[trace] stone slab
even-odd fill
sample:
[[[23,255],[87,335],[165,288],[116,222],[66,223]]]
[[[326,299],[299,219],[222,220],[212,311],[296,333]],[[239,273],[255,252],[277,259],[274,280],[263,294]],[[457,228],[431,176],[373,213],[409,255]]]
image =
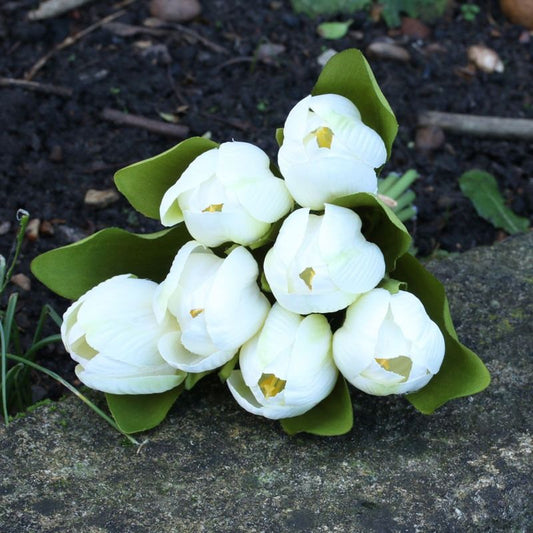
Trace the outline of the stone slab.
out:
[[[401,397],[378,399],[353,391],[355,426],[348,435],[332,438],[285,435],[277,423],[249,415],[240,409],[217,379],[207,379],[182,398],[162,426],[143,436],[149,440],[140,450],[124,444],[123,438],[75,398],[39,408],[0,431],[0,527],[1,533],[48,532],[120,533],[169,532],[410,532],[529,531],[533,529],[531,378],[533,374],[531,329],[533,273],[533,233],[487,248],[481,248],[430,264],[430,268],[446,285],[459,337],[482,357],[494,377],[488,390],[476,396],[452,401],[429,417],[419,414]]]

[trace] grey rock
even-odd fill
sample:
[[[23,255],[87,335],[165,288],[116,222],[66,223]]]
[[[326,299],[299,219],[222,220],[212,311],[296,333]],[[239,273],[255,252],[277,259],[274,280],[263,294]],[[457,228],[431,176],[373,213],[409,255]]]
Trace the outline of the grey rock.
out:
[[[529,233],[488,248],[481,248],[428,265],[446,285],[460,339],[478,353],[492,372],[493,381],[486,391],[475,396],[452,401],[430,416],[419,415],[402,397],[375,398],[353,391],[355,425],[348,435],[332,438],[284,434],[277,423],[247,414],[234,403],[230,395],[215,379],[206,378],[192,391],[181,397],[164,424],[141,437],[149,440],[141,449],[124,445],[124,439],[74,397],[42,406],[0,430],[0,530],[4,533],[40,532],[133,533],[140,532],[410,532],[531,531],[533,516],[531,384],[533,369],[531,332],[533,269],[533,235]]]

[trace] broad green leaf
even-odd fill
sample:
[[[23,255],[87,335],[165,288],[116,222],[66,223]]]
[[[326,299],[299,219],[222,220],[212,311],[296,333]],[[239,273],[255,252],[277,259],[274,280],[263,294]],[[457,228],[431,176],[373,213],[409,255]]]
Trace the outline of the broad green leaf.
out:
[[[351,19],[345,22],[325,22],[318,25],[317,30],[318,34],[322,37],[326,39],[334,40],[343,38],[347,33],[353,21]]]
[[[152,234],[131,234],[124,230],[116,228],[105,229],[78,242],[44,253],[32,261],[31,268],[33,274],[46,286],[61,296],[74,300],[99,283],[115,275],[129,273],[158,282],[164,279],[179,248],[191,238],[184,225],[180,225]]]
[[[120,429],[124,432],[129,434],[147,430],[156,426],[162,422],[170,409],[185,388],[181,385],[166,392],[157,394],[135,395],[124,395],[106,394],[107,403],[112,415]]]
[[[486,388],[490,382],[490,375],[484,364],[477,355],[459,342],[453,325],[445,292],[443,285],[431,274],[410,254],[406,254],[398,260],[396,269],[391,275],[396,279],[408,283],[408,290],[420,299],[432,320],[438,325],[444,336],[446,348],[445,356],[440,370],[423,389],[414,393],[407,395],[407,399],[422,413],[429,414],[449,400],[474,394]]]
[[[351,400],[347,385],[343,377],[339,375],[335,387],[330,395],[312,409],[301,415],[291,418],[283,419],[280,421],[284,431],[290,435],[302,432],[323,436],[334,436],[344,434],[351,430],[353,423],[353,413]]]
[[[398,125],[393,112],[378,85],[370,66],[361,52],[355,49],[349,49],[338,53],[330,59],[322,71],[312,92],[313,95],[326,94],[330,93],[339,94],[351,100],[360,111],[363,122],[377,132],[382,138],[386,146],[388,155],[390,158],[391,148],[398,129]]]
[[[115,175],[115,182],[118,189],[128,200],[135,209],[146,216],[152,218],[159,219],[159,207],[164,194],[177,180],[193,160],[204,152],[218,146],[216,142],[200,137],[193,137],[182,142],[170,149],[154,157],[133,164],[118,171]]]
[[[497,182],[493,175],[481,170],[474,169],[463,174],[459,179],[459,183],[462,193],[471,200],[478,214],[498,228],[504,229],[507,233],[512,234],[518,233],[526,231],[529,226],[529,219],[518,216],[505,205],[502,197],[499,191]]]
[[[411,238],[406,228],[390,208],[374,195],[367,193],[358,193],[337,199],[333,203],[340,206],[352,208],[363,219],[362,231],[366,239],[377,244],[384,255],[388,272],[394,269],[397,258],[406,253],[411,243]]]

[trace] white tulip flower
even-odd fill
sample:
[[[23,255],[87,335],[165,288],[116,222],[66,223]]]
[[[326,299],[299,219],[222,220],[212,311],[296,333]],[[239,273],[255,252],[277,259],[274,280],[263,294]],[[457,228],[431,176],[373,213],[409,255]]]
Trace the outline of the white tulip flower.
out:
[[[164,359],[171,365],[183,371],[197,373],[212,370],[228,362],[237,352],[241,345],[255,335],[262,325],[270,307],[267,299],[257,286],[258,266],[252,255],[244,247],[237,247],[224,259],[218,257],[212,251],[195,241],[190,241],[181,248],[175,258],[168,276],[160,285],[154,300],[154,310],[158,319],[163,319],[167,311],[177,319],[180,328],[160,338],[159,348]]]
[[[311,215],[308,208],[302,208],[293,212],[285,219],[274,244],[265,257],[264,266],[265,276],[276,299],[281,305],[290,311],[301,314],[334,312],[347,307],[361,294],[375,288],[385,274],[385,262],[382,252],[376,244],[366,241],[361,232],[361,220],[357,214],[349,209],[326,203],[324,215]]]
[[[278,164],[290,192],[298,204],[316,210],[322,209],[325,203],[330,203],[343,196],[360,192],[377,193],[377,179],[375,168],[381,167],[386,162],[387,152],[384,142],[376,132],[362,122],[359,109],[348,99],[335,93],[313,96],[308,96],[299,102],[290,112],[286,120],[283,131],[283,141],[278,154]]]
[[[403,291],[393,294],[384,289],[375,289],[363,295],[348,308],[344,325],[335,332],[333,339],[333,351],[335,363],[345,378],[357,388],[369,394],[376,395],[400,394],[413,392],[425,386],[439,370],[445,353],[445,345],[443,336],[437,325],[429,318],[420,300],[411,293]]]
[[[278,220],[290,211],[293,201],[283,181],[271,172],[269,158],[261,149],[251,144],[242,142],[227,142],[198,156],[187,168],[174,185],[167,190],[163,197],[160,207],[160,215],[163,226],[171,226],[184,220],[187,228],[194,239],[207,246],[215,247],[229,241],[243,245],[249,245],[267,233],[272,223]]]
[[[227,382],[232,395],[243,408],[252,413],[273,419],[290,418],[304,413],[315,406],[330,394],[334,387],[338,374],[331,355],[331,330],[326,317],[317,314],[303,317],[285,310],[278,304],[274,304],[261,331],[241,348],[239,359],[240,370],[233,371]]]
[[[66,349],[78,364],[75,369],[76,375],[85,385],[104,392],[116,394],[147,394],[164,392],[178,386],[187,375],[167,364],[158,351],[157,345],[160,337],[172,329],[174,320],[165,315],[159,323],[153,312],[152,302],[158,284],[148,280],[135,278],[128,274],[112,277],[88,291],[69,307],[62,318],[61,335]]]

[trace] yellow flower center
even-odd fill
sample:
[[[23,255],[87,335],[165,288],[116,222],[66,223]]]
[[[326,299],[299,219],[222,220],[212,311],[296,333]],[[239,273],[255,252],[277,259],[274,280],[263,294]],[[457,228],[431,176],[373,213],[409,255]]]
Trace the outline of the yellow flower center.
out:
[[[191,309],[190,312],[189,312],[192,318],[196,318],[199,315],[204,311],[204,308],[194,308],[196,309]]]
[[[302,279],[309,289],[310,290],[312,290],[312,283],[314,276],[315,278],[316,273],[312,267],[307,267],[299,274],[299,278]]]
[[[286,380],[279,379],[278,377],[273,374],[262,374],[261,378],[259,379],[258,384],[262,392],[266,398],[270,398],[275,396],[279,393],[284,389],[286,384]]]
[[[217,212],[221,212],[224,204],[222,203],[218,204],[212,204],[201,211],[203,212],[207,212],[212,213]]]
[[[321,127],[311,132],[316,136],[318,146],[322,148],[326,148],[330,149],[331,147],[333,136],[333,132],[330,128],[326,127]]]
[[[412,360],[406,356],[401,355],[390,359],[376,358],[374,359],[380,366],[386,370],[403,376],[405,378],[401,381],[406,381],[410,374],[412,367]]]

